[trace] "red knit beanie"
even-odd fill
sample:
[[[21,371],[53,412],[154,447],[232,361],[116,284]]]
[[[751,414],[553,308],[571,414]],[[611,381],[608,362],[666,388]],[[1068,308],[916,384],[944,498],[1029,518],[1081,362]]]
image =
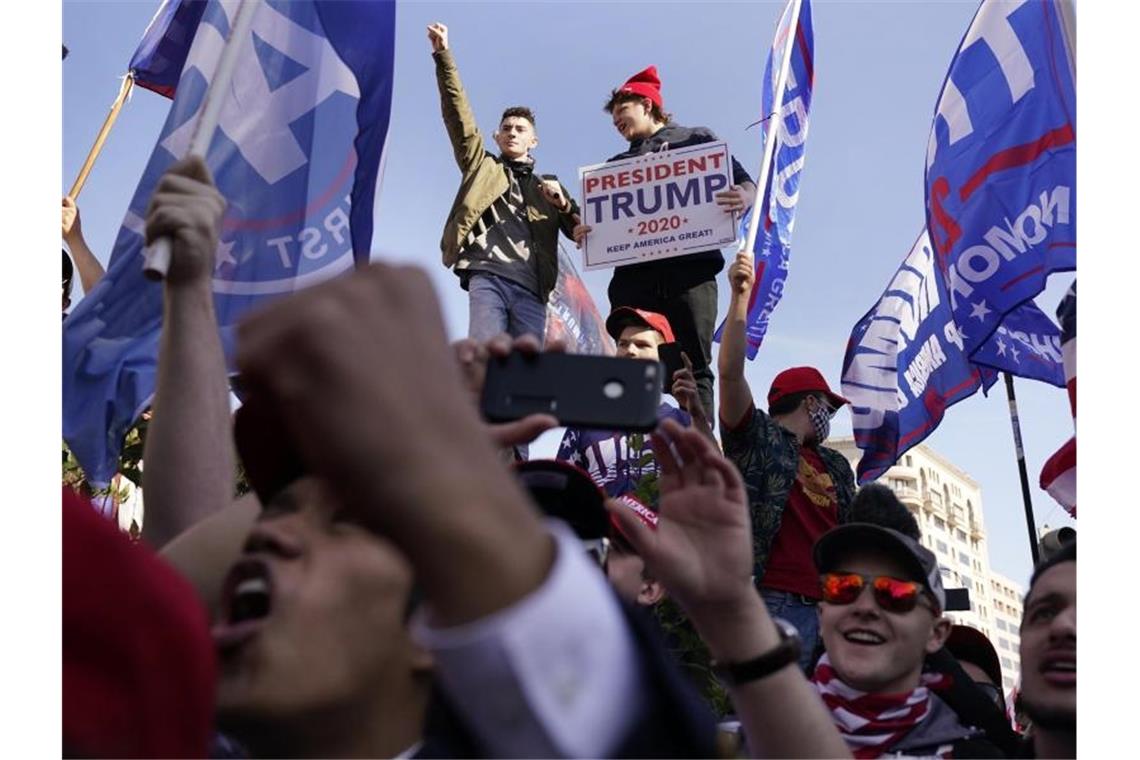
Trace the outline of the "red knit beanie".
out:
[[[661,83],[655,66],[652,65],[631,77],[617,92],[622,93],[630,93],[649,98],[659,109],[663,109],[663,102],[660,89]]]

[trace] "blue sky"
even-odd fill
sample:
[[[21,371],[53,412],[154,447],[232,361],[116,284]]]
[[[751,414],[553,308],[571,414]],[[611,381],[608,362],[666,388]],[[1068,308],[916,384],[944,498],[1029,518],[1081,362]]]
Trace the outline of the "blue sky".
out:
[[[438,240],[459,179],[444,132],[425,27],[434,20],[445,23],[474,111],[488,138],[503,107],[522,103],[535,109],[540,143],[534,154],[543,173],[555,173],[574,188],[578,167],[600,162],[624,147],[601,107],[611,89],[651,63],[662,75],[665,106],[681,124],[709,126],[729,143],[735,155],[755,176],[761,153],[760,128],[745,129],[759,118],[759,80],[782,3],[401,3],[397,11],[396,80],[386,171],[377,204],[373,257],[421,263],[433,275],[452,336],[466,333],[466,296],[439,262]],[[788,284],[764,345],[746,372],[756,396],[763,397],[774,375],[789,365],[814,364],[837,390],[844,348],[852,326],[877,299],[923,225],[923,162],[934,104],[951,58],[978,4],[967,2],[815,2],[814,7],[816,78]],[[61,194],[69,188],[118,89],[118,80],[158,2],[63,2],[63,39],[72,52],[63,66],[63,142]],[[999,384],[987,399],[979,394],[953,408],[926,442],[971,475],[982,488],[992,567],[1020,582],[1028,578],[1030,561],[1006,398]],[[140,90],[124,109],[80,200],[85,234],[93,250],[105,261],[126,208],[160,129],[170,101]],[[1035,486],[1042,463],[1074,430],[1063,390],[1019,379],[1017,391],[1037,525],[1074,525],[1059,506]],[[1051,316],[1073,275],[1056,275],[1037,302]],[[586,283],[604,311],[608,272],[586,274]],[[850,416],[845,412],[837,418],[835,434],[850,434]],[[548,436],[535,448],[552,452],[555,440]],[[728,303],[722,276],[721,314]]]

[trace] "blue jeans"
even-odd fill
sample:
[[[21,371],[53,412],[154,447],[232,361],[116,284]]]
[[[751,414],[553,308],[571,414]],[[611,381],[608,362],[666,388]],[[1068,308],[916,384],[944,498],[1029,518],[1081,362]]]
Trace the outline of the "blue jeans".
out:
[[[816,602],[800,594],[763,588],[759,590],[771,616],[781,618],[795,627],[799,633],[801,641],[800,667],[809,677],[815,666],[815,651],[819,641],[819,621]]]
[[[476,272],[471,275],[469,282],[469,337],[481,342],[486,341],[505,331],[513,338],[526,334],[532,334],[538,337],[540,344],[544,341],[546,308],[536,295],[524,287],[510,280],[488,272]]]

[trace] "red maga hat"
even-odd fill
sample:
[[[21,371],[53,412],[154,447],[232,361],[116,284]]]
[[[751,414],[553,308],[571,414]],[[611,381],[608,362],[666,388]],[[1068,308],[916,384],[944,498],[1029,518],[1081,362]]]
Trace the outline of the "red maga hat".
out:
[[[619,340],[624,328],[631,325],[644,325],[661,333],[666,343],[675,342],[675,337],[668,319],[663,315],[655,312],[629,307],[618,307],[611,312],[606,321],[606,330],[615,341]]]
[[[804,392],[821,392],[827,396],[832,406],[837,409],[844,405],[850,404],[849,400],[833,392],[820,372],[813,367],[804,367],[787,368],[773,379],[768,395],[769,408],[788,395]]]
[[[664,108],[661,93],[661,83],[655,66],[651,65],[629,79],[618,89],[618,93],[630,93],[645,97],[651,100],[660,109]]]

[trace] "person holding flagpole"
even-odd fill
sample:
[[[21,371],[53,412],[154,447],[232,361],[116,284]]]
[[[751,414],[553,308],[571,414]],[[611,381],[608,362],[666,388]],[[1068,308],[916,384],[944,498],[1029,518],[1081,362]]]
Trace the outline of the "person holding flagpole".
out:
[[[820,636],[817,604],[822,595],[810,548],[826,531],[851,520],[855,487],[854,474],[843,454],[822,445],[829,435],[830,420],[848,400],[832,392],[823,376],[815,367],[793,367],[775,376],[768,394],[768,413],[757,408],[744,373],[748,303],[756,275],[752,257],[746,250],[738,253],[729,271],[731,297],[718,359],[720,398],[719,416],[725,456],[737,466],[744,478],[750,502],[754,540],[754,578],[771,614],[795,625],[804,643],[799,664],[808,671]]]

